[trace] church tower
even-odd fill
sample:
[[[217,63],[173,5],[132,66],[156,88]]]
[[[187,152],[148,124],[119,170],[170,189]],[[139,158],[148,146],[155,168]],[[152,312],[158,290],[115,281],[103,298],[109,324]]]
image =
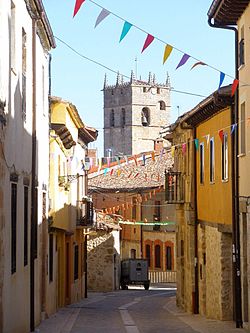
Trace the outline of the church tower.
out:
[[[155,75],[150,74],[147,82],[135,79],[132,71],[130,82],[123,82],[123,78],[118,72],[116,85],[108,85],[106,76],[105,75],[103,92],[104,94],[104,156],[129,155],[133,155],[154,150],[154,145],[162,128],[170,124],[170,80],[168,74],[165,85],[156,83]]]

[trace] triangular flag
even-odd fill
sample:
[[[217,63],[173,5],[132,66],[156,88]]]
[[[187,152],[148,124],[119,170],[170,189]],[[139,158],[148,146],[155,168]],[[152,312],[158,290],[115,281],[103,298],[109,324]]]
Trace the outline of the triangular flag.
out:
[[[205,137],[207,142],[207,147],[209,144],[210,138],[210,134],[203,136]]]
[[[96,20],[95,27],[96,28],[99,23],[105,19],[110,13],[109,11],[104,8],[103,8],[98,16]]]
[[[122,32],[120,38],[119,42],[123,41],[122,40],[127,34],[132,26],[132,24],[126,21],[124,23]]]
[[[155,161],[155,154],[154,150],[151,154],[152,158],[152,161]]]
[[[111,176],[113,174],[114,170],[115,169],[111,169],[110,174]]]
[[[108,168],[105,168],[104,171],[104,175],[106,175],[108,171]]]
[[[231,96],[235,96],[234,95],[239,83],[239,80],[238,79],[234,79],[232,86]]]
[[[173,49],[174,48],[170,45],[166,45],[165,48],[163,59],[163,64],[165,63],[167,59],[170,55]]]
[[[220,80],[218,90],[219,90],[223,82],[225,77],[225,73],[221,72],[220,73]]]
[[[107,157],[107,164],[109,168],[110,166],[110,157]]]
[[[118,177],[119,177],[121,173],[121,169],[118,169],[117,172]]]
[[[182,151],[184,155],[186,152],[186,143],[183,143],[182,146]]]
[[[221,140],[221,142],[223,142],[224,132],[222,128],[221,131],[220,129],[218,133]]]
[[[172,157],[174,157],[175,151],[175,146],[173,146],[172,145],[171,150]]]
[[[133,177],[135,178],[139,176],[139,173],[135,173],[137,174]]]
[[[146,163],[146,157],[144,153],[142,156],[143,164],[144,167]]]
[[[198,62],[197,62],[192,66],[190,70],[191,70],[197,66],[200,65],[204,65],[202,66],[206,65],[204,62],[200,61]]]
[[[237,125],[238,124],[232,124],[231,127],[231,136],[235,130],[235,129]]]
[[[133,157],[133,158],[135,162],[136,166],[138,166],[138,164],[136,156]]]
[[[141,53],[143,53],[144,50],[153,42],[154,38],[154,36],[153,36],[149,34],[148,34],[144,43]]]
[[[184,65],[190,57],[188,54],[184,54],[181,59],[179,63],[176,68],[176,70],[180,67]]]
[[[75,6],[74,9],[73,17],[76,15],[79,10],[81,6],[85,0],[76,0]]]
[[[199,140],[197,138],[195,139],[194,140],[196,150],[198,150],[199,146]]]

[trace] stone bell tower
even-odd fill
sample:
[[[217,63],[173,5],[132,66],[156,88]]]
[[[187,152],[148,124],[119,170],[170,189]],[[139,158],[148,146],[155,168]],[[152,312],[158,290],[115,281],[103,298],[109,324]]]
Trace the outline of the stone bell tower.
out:
[[[154,142],[159,136],[159,131],[170,123],[170,80],[168,74],[165,84],[156,83],[155,75],[149,74],[148,82],[136,79],[131,71],[131,77],[129,82],[124,82],[122,76],[118,73],[115,85],[108,85],[106,76],[105,76],[103,89],[104,97],[104,156],[127,155],[133,155],[154,150]]]

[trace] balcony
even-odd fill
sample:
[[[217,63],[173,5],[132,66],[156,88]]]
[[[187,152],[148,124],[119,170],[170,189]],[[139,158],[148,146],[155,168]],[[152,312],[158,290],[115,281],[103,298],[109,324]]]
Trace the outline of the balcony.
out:
[[[94,223],[94,217],[93,202],[91,201],[86,201],[86,215],[81,217],[77,218],[76,222],[76,226],[79,227],[92,227]]]
[[[184,203],[184,181],[183,176],[180,172],[176,172],[168,171],[169,172],[165,172],[165,199],[167,203],[171,204],[180,203]]]

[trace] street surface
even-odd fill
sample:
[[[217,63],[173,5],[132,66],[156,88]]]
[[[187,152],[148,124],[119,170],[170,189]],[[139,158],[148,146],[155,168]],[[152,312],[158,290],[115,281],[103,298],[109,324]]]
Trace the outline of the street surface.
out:
[[[76,304],[60,310],[57,314],[46,320],[37,328],[36,332],[43,333],[145,333],[161,333],[165,332],[174,333],[192,333],[196,332],[217,333],[246,332],[241,329],[236,329],[233,322],[222,322],[211,320],[207,320],[198,315],[191,315],[178,310],[175,305],[175,287],[170,285],[163,287],[158,286],[152,287],[147,291],[140,287],[131,287],[127,290],[122,290],[106,293],[89,293],[89,297]]]

